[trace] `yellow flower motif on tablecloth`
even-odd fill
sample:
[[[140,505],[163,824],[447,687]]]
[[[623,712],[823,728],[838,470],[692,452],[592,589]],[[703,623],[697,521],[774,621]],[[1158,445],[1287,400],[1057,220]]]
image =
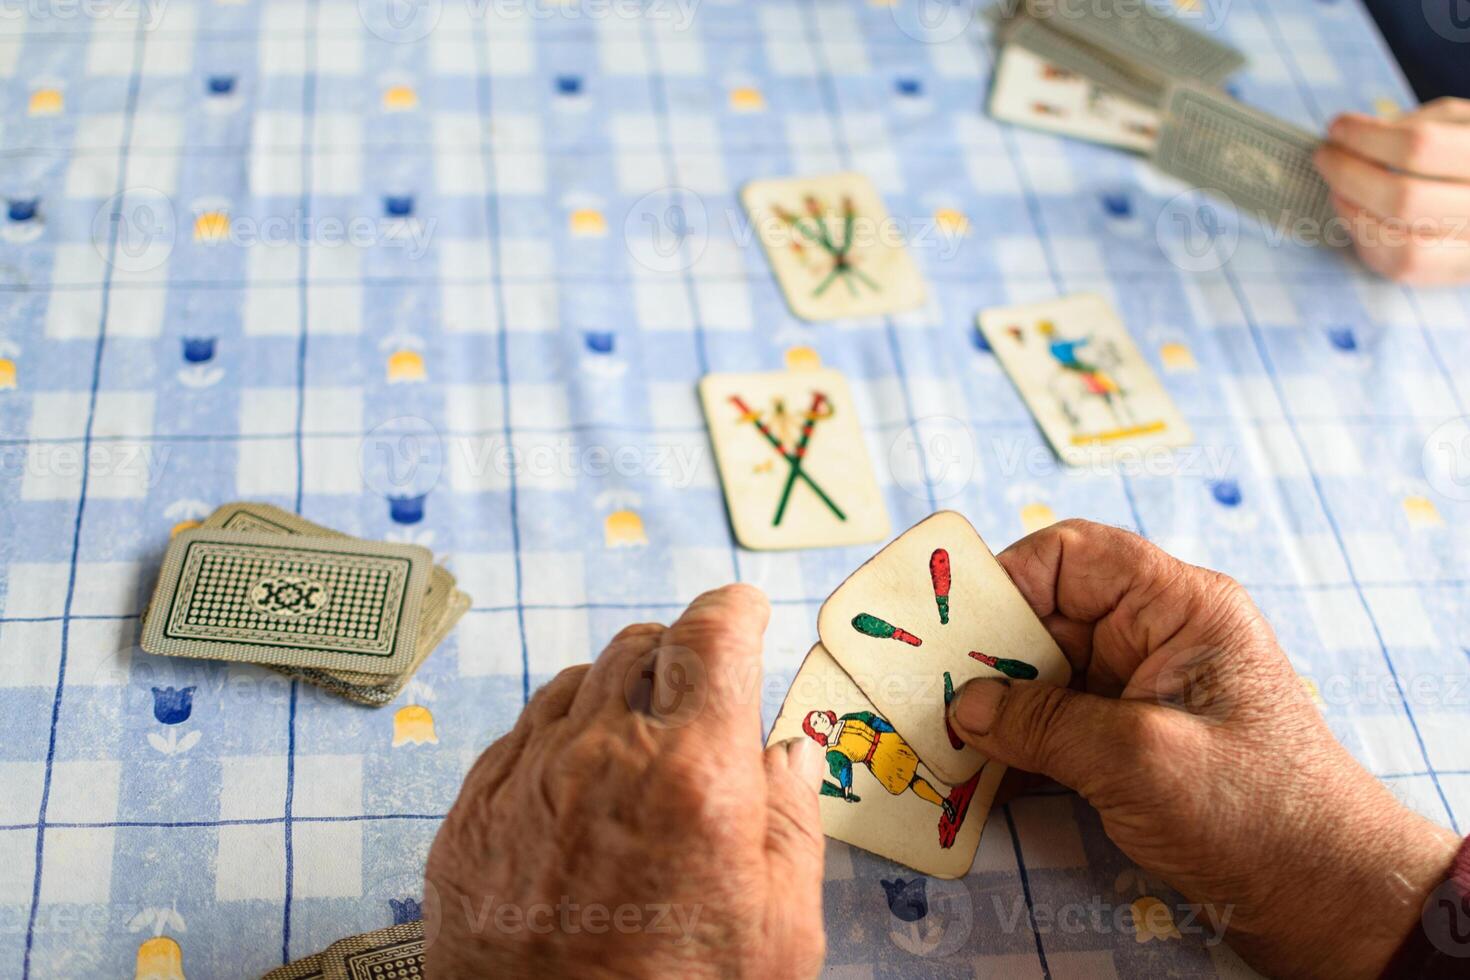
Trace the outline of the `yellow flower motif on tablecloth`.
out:
[[[1388,97],[1378,97],[1373,100],[1373,109],[1378,116],[1385,119],[1396,119],[1403,111],[1396,101]]]
[[[393,84],[384,89],[382,100],[383,108],[388,111],[410,111],[416,109],[420,102],[416,91],[410,84]]]
[[[799,345],[787,349],[783,357],[787,370],[814,370],[821,368],[821,357],[813,348]]]
[[[1165,369],[1171,372],[1192,372],[1198,370],[1198,364],[1190,348],[1182,342],[1168,342],[1161,345],[1160,350],[1160,358]]]
[[[0,358],[0,389],[14,389],[17,385],[17,367],[14,361],[8,358]]]
[[[1321,706],[1325,704],[1318,685],[1312,677],[1301,676],[1300,679],[1303,686],[1306,691],[1316,705]]]
[[[870,6],[877,8],[890,8],[898,5],[898,0],[869,0]]]
[[[648,544],[643,522],[639,514],[631,510],[619,510],[608,515],[604,522],[604,539],[606,547],[611,548],[644,546]]]
[[[38,87],[32,91],[29,98],[28,109],[30,115],[53,115],[61,113],[64,109],[64,95],[60,89],[52,87]]]
[[[175,940],[167,936],[157,936],[149,939],[140,944],[136,955],[135,980],[185,980],[181,948]]]
[[[602,212],[594,208],[578,208],[570,214],[570,227],[573,235],[583,237],[601,237],[607,233],[606,221]]]
[[[739,86],[731,90],[729,96],[729,103],[732,110],[738,112],[760,112],[765,110],[766,104],[763,93],[757,88],[752,86]]]
[[[389,383],[421,382],[426,380],[426,370],[422,356],[415,350],[401,349],[393,352],[387,359],[387,379]]]
[[[1434,502],[1427,497],[1420,495],[1409,495],[1403,499],[1402,504],[1407,520],[1411,526],[1419,528],[1442,527],[1445,523]]]
[[[959,236],[967,235],[970,230],[970,223],[968,217],[962,212],[956,209],[945,207],[937,208],[933,217],[939,230],[947,234]]]
[[[1182,11],[1191,12],[1199,9],[1200,0],[1175,0],[1176,6]]]
[[[409,743],[418,744],[432,743],[437,744],[439,740],[435,731],[435,723],[432,714],[426,707],[419,705],[408,705],[398,710],[394,716],[394,730],[392,746],[396,748]]]
[[[1144,943],[1156,940],[1181,939],[1181,935],[1174,921],[1171,910],[1158,898],[1151,896],[1144,896],[1135,900],[1131,906],[1136,942]]]
[[[193,237],[195,241],[204,242],[218,242],[224,240],[228,235],[230,227],[230,220],[228,212],[221,210],[205,210],[196,216],[193,226]]]
[[[1041,502],[1031,502],[1021,507],[1020,516],[1024,531],[1028,534],[1049,526],[1056,522],[1057,518],[1051,507]]]

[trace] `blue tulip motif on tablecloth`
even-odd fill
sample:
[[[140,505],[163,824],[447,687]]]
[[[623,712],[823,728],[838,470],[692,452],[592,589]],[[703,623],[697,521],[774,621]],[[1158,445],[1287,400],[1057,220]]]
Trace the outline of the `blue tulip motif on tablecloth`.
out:
[[[419,522],[424,518],[427,494],[412,496],[388,497],[389,517],[397,524],[414,524]]]
[[[402,925],[422,920],[422,907],[420,902],[412,897],[406,897],[400,900],[389,898],[388,903],[392,913],[394,925]]]
[[[1329,341],[1336,350],[1346,353],[1355,353],[1358,349],[1358,342],[1354,331],[1350,326],[1340,325],[1329,328],[1327,332]]]
[[[164,735],[154,732],[148,733],[148,740],[151,746],[164,755],[182,754],[193,748],[201,738],[201,732],[197,729],[180,735],[177,727],[190,719],[193,708],[193,698],[197,688],[193,685],[181,688],[168,687],[152,687],[152,712],[155,720],[167,727]]]
[[[1225,508],[1236,508],[1241,504],[1243,496],[1239,483],[1232,479],[1223,479],[1210,483],[1211,493],[1216,502]]]
[[[881,880],[890,913],[901,922],[916,922],[928,916],[927,879],[919,878],[907,880],[899,878],[891,881]]]
[[[211,365],[216,353],[216,338],[204,336],[182,337],[182,359],[185,365],[175,374],[180,383],[190,388],[205,388],[217,383],[224,377],[224,369],[216,365]]]

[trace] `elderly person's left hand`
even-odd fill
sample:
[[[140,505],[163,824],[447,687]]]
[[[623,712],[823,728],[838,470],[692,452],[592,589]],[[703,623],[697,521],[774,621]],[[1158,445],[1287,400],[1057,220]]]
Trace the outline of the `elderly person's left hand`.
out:
[[[1413,284],[1444,285],[1470,282],[1470,101],[1444,97],[1391,121],[1355,113],[1341,115],[1331,123],[1325,144],[1317,151],[1316,164],[1331,188],[1333,205],[1347,226],[1359,255],[1368,267],[1389,278]]]
[[[822,909],[823,840],[816,798],[823,759],[808,738],[761,749],[760,656],[769,609],[763,594],[749,586],[730,586],[698,597],[672,627],[649,624],[628,627],[592,663],[564,670],[534,696],[513,730],[488,748],[469,775],[429,854],[425,894],[428,975],[441,980],[457,977],[816,976],[824,956]]]

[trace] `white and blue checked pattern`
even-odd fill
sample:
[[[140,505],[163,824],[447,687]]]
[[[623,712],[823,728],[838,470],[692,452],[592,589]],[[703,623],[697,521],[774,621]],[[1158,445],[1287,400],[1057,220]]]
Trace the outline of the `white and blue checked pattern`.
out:
[[[1370,279],[1334,252],[1267,246],[1249,224],[1224,267],[1189,273],[1168,262],[1154,228],[1175,188],[1125,154],[994,125],[981,112],[990,64],[982,21],[956,4],[965,33],[923,36],[915,9],[829,0],[745,3],[652,4],[643,18],[565,5],[425,3],[438,24],[412,44],[341,0],[215,3],[154,0],[88,20],[45,5],[0,18],[0,122],[9,202],[39,199],[39,220],[13,208],[0,227],[0,355],[15,364],[16,386],[0,392],[4,522],[0,643],[0,961],[7,976],[128,975],[141,941],[160,931],[179,941],[188,976],[248,976],[412,913],[427,846],[474,756],[509,727],[530,691],[633,620],[666,620],[702,588],[742,578],[772,595],[767,720],[812,638],[816,607],[868,549],[754,555],[733,546],[692,390],[704,371],[771,369],[799,344],[846,372],[857,392],[896,528],[945,505],[963,510],[997,546],[1021,535],[1026,504],[1136,528],[1187,559],[1226,570],[1251,587],[1342,740],[1414,808],[1464,833],[1470,826],[1470,759],[1463,728],[1470,683],[1470,505],[1435,493],[1419,464],[1427,433],[1470,403],[1470,293],[1412,291]],[[367,711],[255,669],[149,657],[136,649],[137,620],[170,527],[236,497],[268,500],[350,533],[431,544],[476,604],[394,707]],[[1131,928],[1068,928],[1057,912],[1077,902],[1125,906],[1143,890],[1179,904],[1160,884],[1135,885],[1092,812],[1070,793],[1022,798],[992,813],[973,873],[956,887],[929,882],[930,915],[914,924],[891,915],[881,882],[912,873],[833,843],[826,902],[832,974],[1097,977],[1155,972],[1238,975],[1240,965],[1197,935],[1140,944]],[[1156,365],[1164,343],[1188,347],[1199,369],[1163,374],[1204,448],[1182,472],[1122,476],[1062,473],[972,324],[979,308],[1087,289],[1109,296]],[[969,221],[967,236],[913,249],[933,296],[925,311],[873,322],[809,325],[791,320],[762,256],[731,218],[744,180],[844,168],[868,172],[902,220],[954,209]],[[1233,85],[1240,97],[1318,131],[1333,113],[1409,98],[1364,12],[1351,0],[1241,0],[1216,10],[1252,65]],[[360,466],[363,433],[403,416],[427,419],[441,437],[421,523],[395,524],[377,471]],[[640,198],[681,207],[705,246],[693,263],[649,261]],[[223,210],[235,229],[308,226],[302,244],[208,245],[193,240],[194,215]],[[412,701],[432,711],[438,743],[394,745],[394,709]],[[944,434],[922,473],[904,453],[906,429],[939,416]],[[611,548],[603,521],[618,508],[641,514],[647,544]],[[389,384],[386,361],[395,349],[418,351],[428,378]],[[330,220],[369,219],[376,240],[333,247]],[[596,452],[632,449],[640,463],[623,469],[592,465]],[[382,242],[383,227],[423,234],[421,251]],[[576,211],[601,213],[606,234],[573,234]],[[735,88],[759,92],[760,112],[731,107]],[[518,469],[495,464],[509,445],[527,453]],[[383,93],[396,85],[413,95],[388,113]]]

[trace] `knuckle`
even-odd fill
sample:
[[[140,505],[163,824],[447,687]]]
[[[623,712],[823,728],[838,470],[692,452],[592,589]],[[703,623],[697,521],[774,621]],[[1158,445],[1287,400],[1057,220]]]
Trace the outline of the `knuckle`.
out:
[[[1423,185],[1417,181],[1401,177],[1390,177],[1389,209],[1392,214],[1402,217],[1411,217],[1419,213],[1424,204],[1424,196]]]
[[[1431,122],[1420,119],[1409,123],[1405,129],[1404,143],[1401,162],[1406,169],[1417,171],[1434,160],[1438,153],[1440,145],[1439,129]]]
[[[626,626],[615,635],[610,642],[609,646],[617,646],[656,637],[662,634],[665,627],[660,624],[649,622],[631,624]]]

